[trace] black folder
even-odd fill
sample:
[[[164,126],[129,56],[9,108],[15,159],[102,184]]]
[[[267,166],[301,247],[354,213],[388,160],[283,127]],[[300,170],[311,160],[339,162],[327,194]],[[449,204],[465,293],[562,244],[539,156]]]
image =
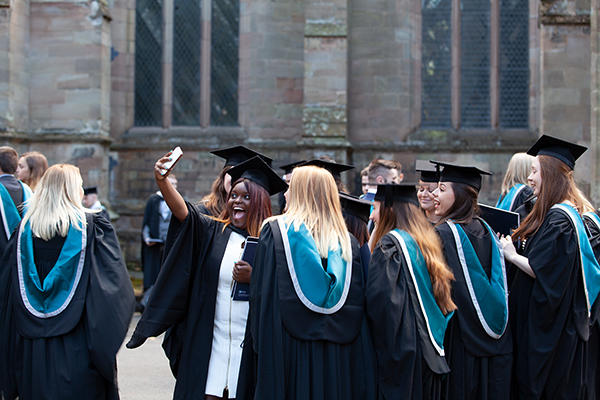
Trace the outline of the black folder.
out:
[[[479,203],[479,207],[481,212],[481,218],[485,220],[495,232],[500,233],[503,235],[510,235],[514,229],[518,227],[520,223],[520,217],[518,213],[509,211]]]
[[[244,248],[241,260],[248,262],[251,266],[253,264],[259,237],[248,236],[244,244]],[[232,292],[232,296],[233,300],[240,301],[249,301],[249,283],[240,283],[234,280]]]

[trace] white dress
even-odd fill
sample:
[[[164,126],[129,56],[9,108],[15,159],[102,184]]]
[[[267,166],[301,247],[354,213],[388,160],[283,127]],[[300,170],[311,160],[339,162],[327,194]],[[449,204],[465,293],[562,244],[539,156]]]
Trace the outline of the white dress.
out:
[[[205,394],[222,397],[224,388],[228,388],[230,398],[235,398],[242,353],[242,349],[249,307],[249,301],[234,301],[231,297],[233,281],[232,275],[234,263],[241,260],[242,248],[245,238],[236,232],[232,232],[228,242],[221,262],[216,301],[211,354],[209,364]]]

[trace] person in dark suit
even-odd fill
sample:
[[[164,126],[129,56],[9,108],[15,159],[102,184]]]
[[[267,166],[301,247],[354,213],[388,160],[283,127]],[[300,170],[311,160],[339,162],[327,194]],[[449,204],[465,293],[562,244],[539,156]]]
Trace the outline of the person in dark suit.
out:
[[[14,175],[17,168],[18,160],[18,154],[15,149],[3,145],[0,149],[0,217],[2,221],[2,229],[0,229],[0,254],[2,254],[12,233],[20,221],[24,213],[23,204],[31,195],[31,189],[25,184],[16,179]]]

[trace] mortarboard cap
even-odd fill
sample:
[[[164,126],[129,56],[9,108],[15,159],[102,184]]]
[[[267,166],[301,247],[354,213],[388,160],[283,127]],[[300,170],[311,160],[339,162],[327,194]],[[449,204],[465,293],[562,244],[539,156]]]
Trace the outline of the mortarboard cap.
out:
[[[440,173],[440,181],[453,182],[466,184],[473,187],[479,191],[481,189],[482,175],[492,175],[492,173],[481,169],[475,166],[458,165],[453,163],[437,161],[430,161],[439,166],[444,167]]]
[[[481,214],[481,218],[485,220],[495,232],[505,235],[510,235],[512,230],[517,228],[520,223],[520,217],[518,213],[509,211],[479,203],[479,206]]]
[[[264,160],[270,167],[272,163],[272,159],[262,154],[241,145],[231,147],[212,151],[211,153],[226,160],[224,167],[229,166],[234,166],[250,159],[256,156],[258,156]]]
[[[583,146],[550,136],[546,135],[542,135],[532,147],[526,152],[532,156],[541,155],[547,155],[558,159],[563,162],[572,169],[574,170],[575,162],[587,149],[587,147]]]
[[[305,162],[297,166],[309,166],[311,165],[323,168],[329,171],[335,178],[339,178],[341,173],[342,172],[350,170],[354,168],[354,166],[345,164],[338,163],[330,161],[318,159],[314,159]]]
[[[415,170],[421,173],[420,180],[424,182],[435,182],[435,183],[439,182],[439,168],[437,167],[427,160],[416,160],[415,165]]]
[[[343,211],[347,213],[355,216],[362,220],[363,222],[368,223],[371,210],[371,202],[364,200],[346,193],[340,192],[339,195],[341,204]]]
[[[250,180],[265,188],[270,195],[272,195],[287,190],[287,185],[268,164],[267,165],[261,157],[256,156],[239,164],[232,168],[227,172],[231,177],[232,183],[234,183],[241,178],[245,178]]]
[[[391,205],[395,202],[406,202],[415,204],[417,207],[419,205],[416,193],[416,185],[409,183],[403,183],[401,184],[381,184],[377,185],[377,191],[374,198],[375,201],[383,202],[386,205]]]
[[[282,164],[279,168],[284,170],[284,173],[287,174],[291,173],[295,167],[296,167],[306,162],[306,160],[300,160],[302,161],[298,161],[283,165]]]
[[[95,186],[90,187],[84,188],[84,195],[95,194],[97,194],[97,187]]]

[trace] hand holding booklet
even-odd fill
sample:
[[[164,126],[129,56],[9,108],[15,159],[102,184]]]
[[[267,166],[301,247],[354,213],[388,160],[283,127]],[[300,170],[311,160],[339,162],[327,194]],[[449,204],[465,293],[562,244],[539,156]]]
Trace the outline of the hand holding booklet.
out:
[[[244,244],[241,260],[248,262],[248,263],[253,266],[256,249],[258,242],[258,237],[248,236]],[[249,301],[249,283],[241,283],[234,280],[232,292],[232,296],[233,300],[244,301]]]

